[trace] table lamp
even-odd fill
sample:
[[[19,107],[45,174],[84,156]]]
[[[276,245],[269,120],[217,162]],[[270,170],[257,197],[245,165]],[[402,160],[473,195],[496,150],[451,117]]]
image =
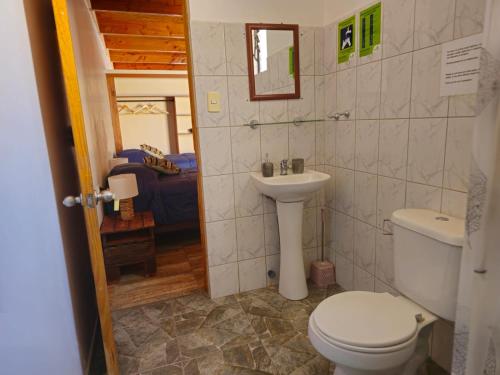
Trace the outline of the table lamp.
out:
[[[109,170],[111,171],[115,166],[128,163],[128,158],[124,158],[120,157],[118,158],[113,158],[109,160]]]
[[[132,198],[138,195],[138,189],[136,175],[134,174],[119,174],[121,175],[109,176],[108,181],[110,191],[114,194],[115,200],[119,200],[119,208],[122,221],[123,220],[129,220],[133,219],[134,215],[133,199]]]

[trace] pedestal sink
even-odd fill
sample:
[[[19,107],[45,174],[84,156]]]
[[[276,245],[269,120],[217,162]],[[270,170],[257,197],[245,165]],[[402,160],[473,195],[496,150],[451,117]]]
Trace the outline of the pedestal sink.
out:
[[[307,297],[308,291],[303,261],[302,242],[302,222],[304,201],[313,193],[321,189],[331,177],[327,174],[312,170],[306,170],[303,174],[296,174],[282,175],[271,177],[265,177],[259,172],[253,172],[251,176],[255,185],[260,192],[276,200],[280,237],[280,270],[279,293],[286,298],[292,300],[299,300]]]

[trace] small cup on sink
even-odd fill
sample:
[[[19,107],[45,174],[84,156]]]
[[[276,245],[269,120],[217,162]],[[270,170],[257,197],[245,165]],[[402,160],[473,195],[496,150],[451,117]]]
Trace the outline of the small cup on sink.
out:
[[[296,159],[292,159],[292,170],[294,174],[300,174],[304,173],[304,159],[302,158],[298,158]]]

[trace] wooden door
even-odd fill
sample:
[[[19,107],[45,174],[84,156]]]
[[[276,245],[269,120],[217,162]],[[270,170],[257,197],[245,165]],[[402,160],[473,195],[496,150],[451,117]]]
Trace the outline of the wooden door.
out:
[[[85,128],[85,124],[73,44],[66,0],[52,0],[58,40],[68,108],[74,141],[76,160],[80,186],[83,197],[94,193],[94,186],[100,186],[93,181]],[[83,207],[93,274],[96,291],[96,295],[105,354],[108,374],[112,375],[119,374],[116,350],[112,327],[112,323],[104,264],[97,209],[85,205]]]

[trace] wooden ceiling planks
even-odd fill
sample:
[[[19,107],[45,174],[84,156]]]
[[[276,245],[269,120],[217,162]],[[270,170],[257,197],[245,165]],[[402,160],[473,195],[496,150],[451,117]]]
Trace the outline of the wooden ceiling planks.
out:
[[[96,16],[99,27],[101,33],[106,34],[122,34],[133,35],[156,36],[184,38],[184,18],[179,16],[159,15],[137,13],[123,12],[96,11]]]
[[[118,70],[187,70],[186,46],[183,10],[185,0],[91,0],[92,9],[95,13],[100,32],[102,33],[105,45],[109,52],[109,56],[114,68]]]
[[[133,36],[127,35],[105,34],[104,37],[106,47],[111,50],[121,50],[144,51],[182,52],[180,53],[186,53],[186,43],[184,39],[164,37],[155,37]]]
[[[141,51],[130,51],[110,50],[109,52],[110,58],[112,62],[142,63],[152,63],[175,64],[185,64],[187,60],[186,54],[182,53],[159,52],[155,51],[151,52]]]
[[[168,64],[146,63],[113,63],[114,69],[119,70],[159,70],[182,71],[187,71],[187,64]]]
[[[183,0],[91,0],[92,9],[96,10],[117,11],[160,14],[175,15],[183,15]]]

